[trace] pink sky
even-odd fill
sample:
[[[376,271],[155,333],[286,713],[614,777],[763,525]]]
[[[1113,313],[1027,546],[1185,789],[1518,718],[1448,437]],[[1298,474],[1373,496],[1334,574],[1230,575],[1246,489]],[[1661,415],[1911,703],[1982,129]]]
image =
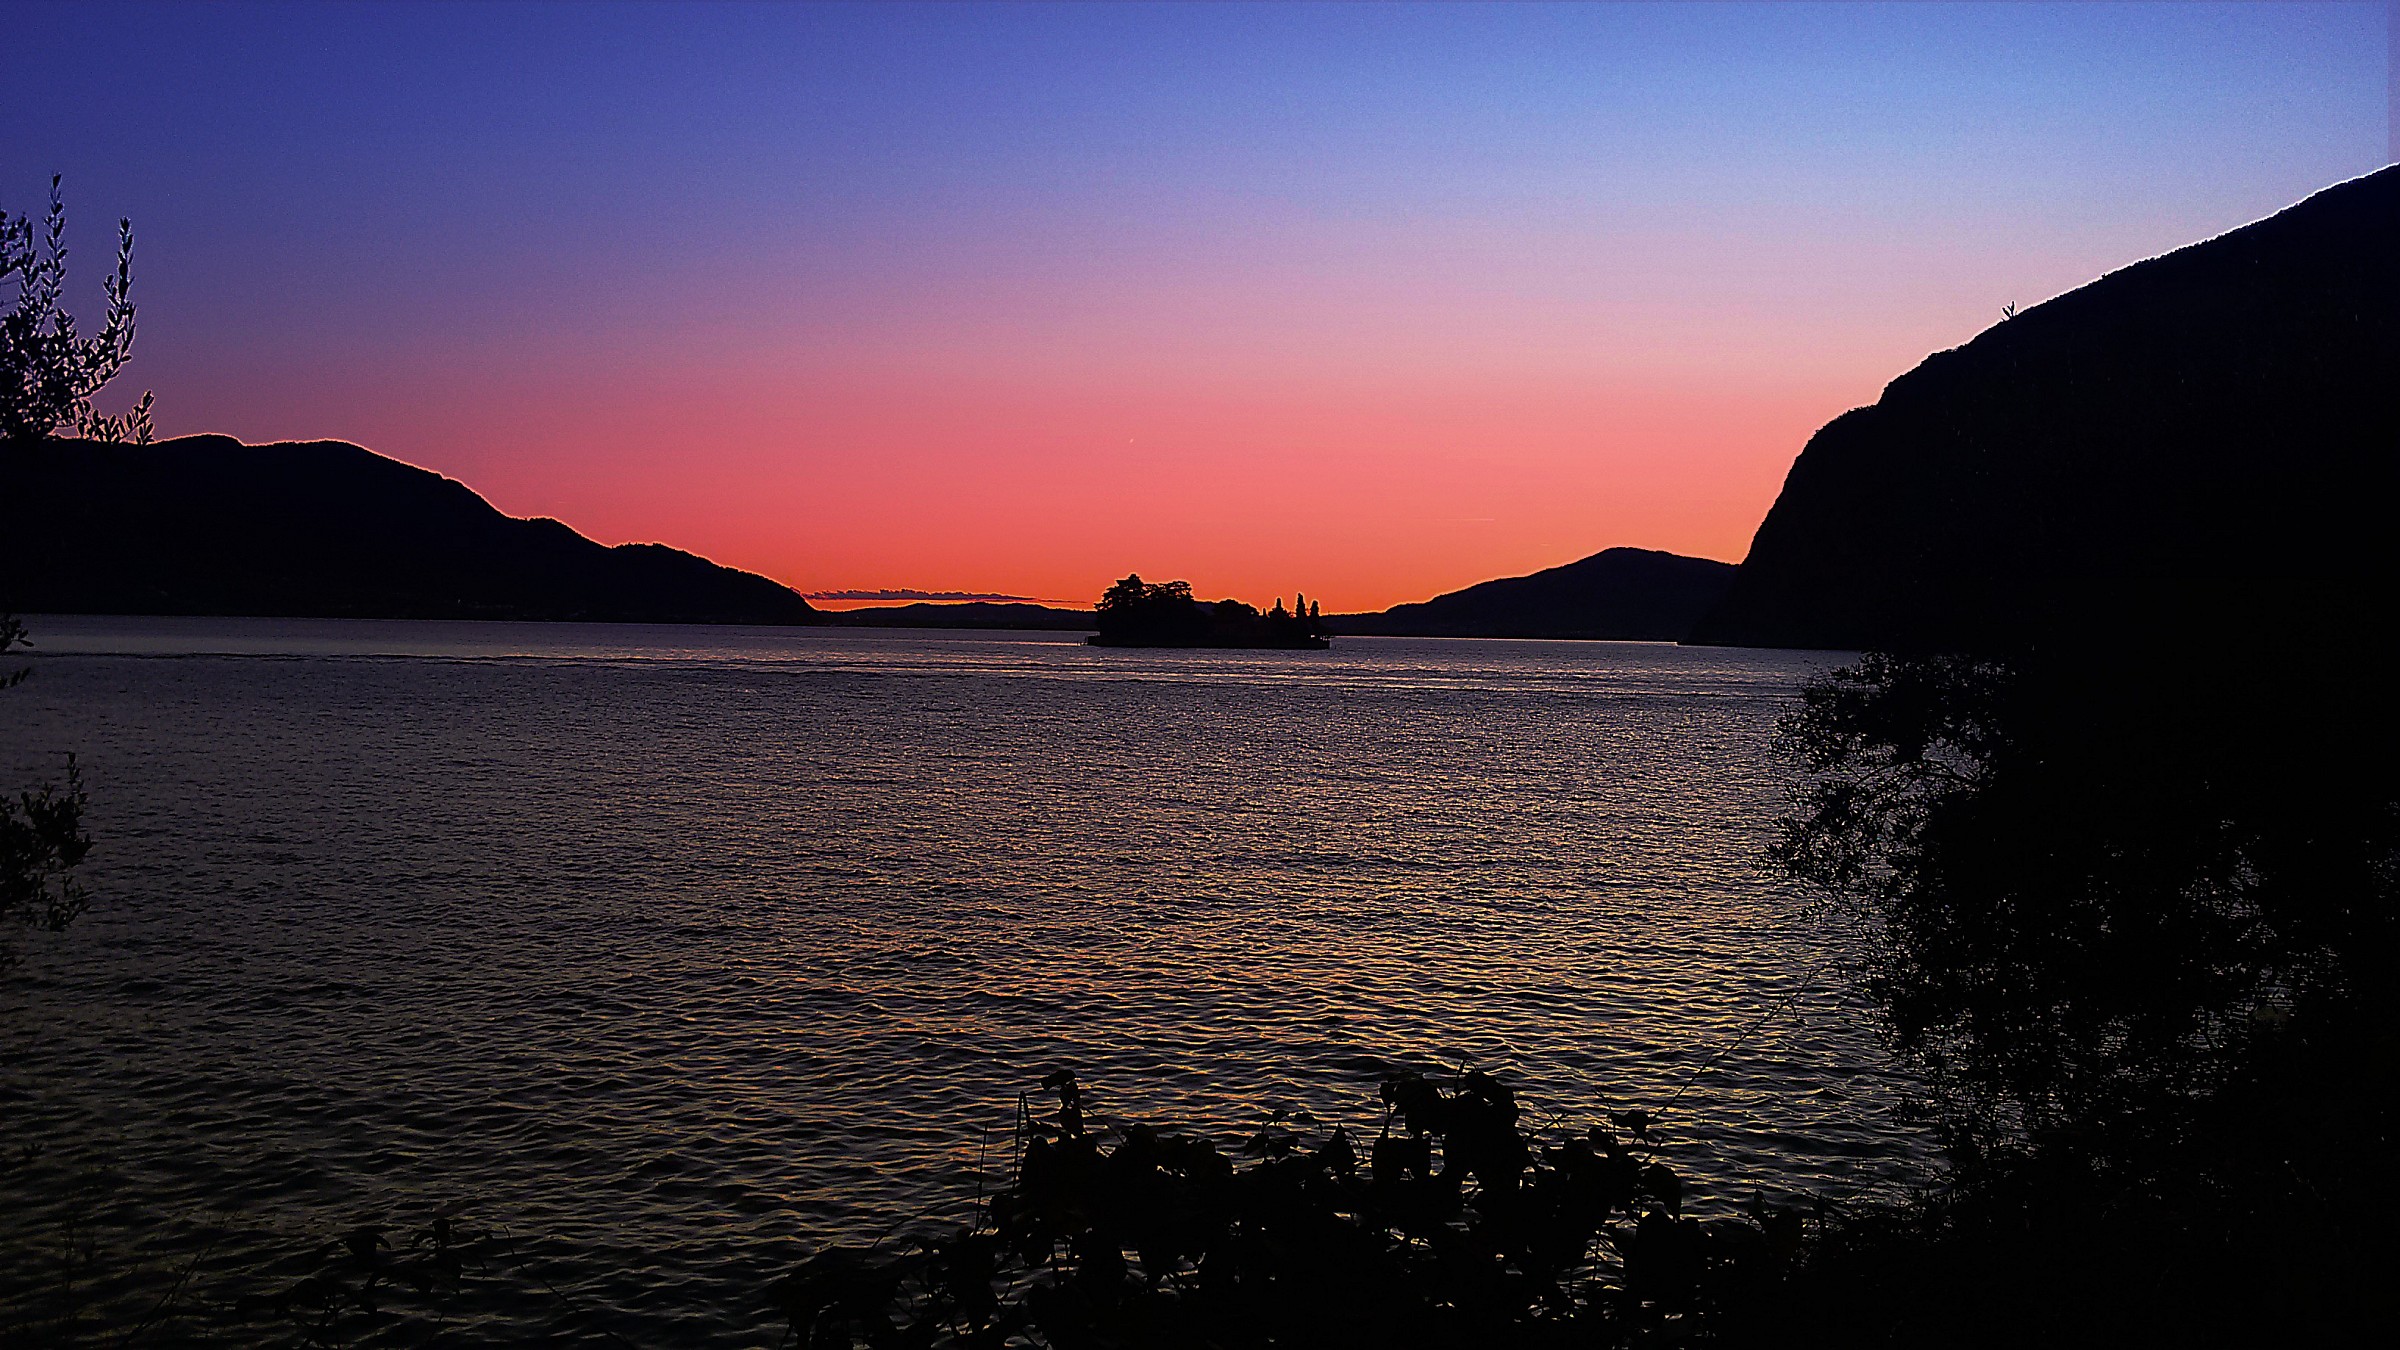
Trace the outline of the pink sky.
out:
[[[141,341],[110,410],[153,387],[162,432],[350,441],[462,479],[510,514],[555,516],[602,542],[665,541],[809,590],[983,591],[1087,603],[1129,570],[1263,603],[1302,589],[1334,611],[1379,608],[1629,545],[1737,561],[1809,433],[1933,351],[2112,268],[2238,225],[2384,162],[2390,143],[2386,5],[1650,5],[1484,6],[28,7],[18,27],[19,108],[0,154],[0,200],[19,210],[64,172],[87,301],[118,214],[137,223]]]

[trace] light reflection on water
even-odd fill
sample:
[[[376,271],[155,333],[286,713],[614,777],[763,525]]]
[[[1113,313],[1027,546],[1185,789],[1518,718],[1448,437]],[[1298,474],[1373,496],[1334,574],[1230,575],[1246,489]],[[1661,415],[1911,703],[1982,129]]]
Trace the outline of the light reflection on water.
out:
[[[1468,1061],[1499,1070],[1563,1118],[1670,1099],[1678,1164],[1730,1199],[1753,1188],[1847,1192],[1896,1178],[1913,1150],[1865,1022],[1824,966],[1827,940],[1756,867],[1782,784],[1763,752],[1773,717],[1822,656],[1631,645],[1342,638],[1331,653],[1094,651],[1073,635],[209,620],[37,620],[37,677],[0,702],[0,766],[13,786],[78,751],[92,795],[99,908],[0,991],[1,1088],[12,1135],[53,1145],[10,1179],[12,1241],[76,1212],[328,1222],[373,1205],[456,1198],[526,1234],[603,1317],[642,1344],[749,1344],[760,1286],[808,1241],[866,1234],[971,1192],[984,1132],[1008,1127],[1017,1093],[1053,1067],[1075,1067],[1106,1111],[1226,1125],[1366,1119],[1386,1067]]]

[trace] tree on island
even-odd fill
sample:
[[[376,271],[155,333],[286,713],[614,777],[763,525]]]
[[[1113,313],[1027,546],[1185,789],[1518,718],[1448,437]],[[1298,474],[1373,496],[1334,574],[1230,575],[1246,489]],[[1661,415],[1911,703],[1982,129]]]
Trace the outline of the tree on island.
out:
[[[120,219],[118,257],[114,274],[104,280],[107,313],[99,334],[79,338],[74,316],[63,307],[67,255],[61,178],[53,176],[46,215],[37,231],[34,218],[0,211],[0,287],[14,286],[14,300],[0,316],[0,441],[44,439],[67,427],[90,440],[146,444],[152,439],[152,395],[147,391],[129,412],[115,416],[100,415],[90,399],[126,365],[135,333],[135,307],[130,298],[133,233],[129,219]]]
[[[1141,647],[1222,647],[1324,649],[1330,637],[1313,609],[1286,610],[1279,596],[1273,610],[1263,615],[1249,604],[1229,598],[1207,605],[1195,599],[1187,581],[1147,584],[1135,573],[1112,585],[1096,605],[1098,633],[1090,640],[1094,645]]]

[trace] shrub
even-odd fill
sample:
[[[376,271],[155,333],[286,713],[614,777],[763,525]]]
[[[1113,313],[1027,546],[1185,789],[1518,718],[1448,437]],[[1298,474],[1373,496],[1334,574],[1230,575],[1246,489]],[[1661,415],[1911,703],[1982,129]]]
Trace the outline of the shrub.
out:
[[[847,1246],[816,1254],[776,1284],[773,1294],[800,1347],[987,1345],[1209,1347],[1621,1346],[1681,1341],[1739,1325],[1800,1249],[1801,1216],[1757,1207],[1750,1219],[1697,1220],[1681,1213],[1682,1183],[1653,1153],[1653,1120],[1638,1111],[1546,1141],[1523,1130],[1514,1093],[1490,1075],[1467,1071],[1448,1081],[1402,1076],[1384,1083],[1385,1123],[1371,1142],[1340,1128],[1314,1139],[1270,1128],[1227,1152],[1208,1139],[1136,1123],[1106,1132],[1088,1126],[1080,1083],[1063,1071],[1044,1081],[1058,1105],[1046,1122],[1024,1113],[1013,1183],[991,1198],[971,1227],[894,1254]]]
[[[90,399],[126,365],[134,337],[136,310],[130,298],[133,234],[129,219],[120,219],[117,267],[103,285],[108,307],[101,332],[89,338],[78,337],[75,318],[63,308],[67,254],[61,179],[53,176],[47,213],[38,232],[32,215],[14,217],[0,209],[0,286],[14,285],[14,303],[0,315],[0,440],[42,439],[67,426],[89,439],[147,444],[152,436],[152,395],[147,391],[129,412],[114,417],[98,414]]]
[[[1873,654],[1814,683],[1781,729],[1782,746],[1811,776],[1775,851],[1786,872],[1868,919],[1872,938],[1863,973],[1901,1058],[1920,1072],[1951,1163],[1938,1194],[1889,1223],[1855,1228],[1812,1260],[1812,1296],[1846,1312],[1801,1321],[1853,1327],[1878,1318],[1894,1343],[2001,1344],[2345,1344],[2337,1329],[2379,1316],[2381,1275],[2370,1264],[2399,1199],[2387,1164],[2400,1129],[2400,1002],[2391,977],[2400,940],[2400,729],[2381,664],[2328,642],[2275,662],[2131,642],[1983,657]],[[1964,1320],[1958,1307],[1999,1296],[1993,1316]]]
[[[81,827],[86,800],[73,756],[67,757],[65,786],[46,784],[0,799],[0,974],[15,964],[16,950],[10,939],[14,929],[27,926],[55,932],[64,928],[85,908],[87,895],[73,873],[91,846]],[[24,625],[12,616],[0,615],[0,655],[26,643]],[[11,688],[29,673],[21,669],[0,675],[0,689]]]

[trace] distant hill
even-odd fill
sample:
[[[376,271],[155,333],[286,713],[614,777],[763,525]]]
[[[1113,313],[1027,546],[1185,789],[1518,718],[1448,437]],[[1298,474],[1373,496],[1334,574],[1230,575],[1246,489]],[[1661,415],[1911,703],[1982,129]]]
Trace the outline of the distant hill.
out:
[[[1614,547],[1587,558],[1526,576],[1485,582],[1423,602],[1399,605],[1381,613],[1328,616],[1327,622],[1337,634],[1418,636],[1675,640],[1683,638],[1697,619],[1722,597],[1736,570],[1731,564],[1650,550]]]
[[[1071,610],[1030,603],[976,601],[972,602],[924,602],[823,613],[822,622],[835,625],[865,627],[977,628],[1091,632],[1097,628],[1094,610]]]
[[[2332,187],[2268,219],[2119,271],[2002,322],[1894,380],[1875,405],[1846,413],[1817,432],[1795,464],[1725,598],[1692,633],[1695,642],[1791,647],[2004,648],[2049,642],[2209,641],[2236,661],[2247,644],[2359,635],[2388,626],[2397,570],[2391,541],[2400,504],[2400,166]]]
[[[599,545],[553,519],[511,519],[459,482],[337,441],[248,445],[223,436],[193,436],[142,447],[63,441],[0,444],[0,497],[8,516],[0,531],[0,611],[97,613],[812,624],[823,617],[798,594],[770,580],[657,544]]]

